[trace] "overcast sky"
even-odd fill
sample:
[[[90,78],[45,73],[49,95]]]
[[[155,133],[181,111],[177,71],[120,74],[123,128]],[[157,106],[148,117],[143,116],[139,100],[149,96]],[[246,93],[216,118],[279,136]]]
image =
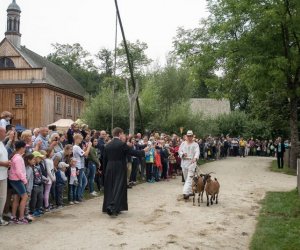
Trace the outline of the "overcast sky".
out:
[[[51,52],[51,44],[56,42],[73,44],[78,42],[87,50],[94,54],[102,47],[114,48],[115,10],[114,0],[16,0],[21,8],[21,21],[22,45],[44,56]],[[177,27],[193,28],[197,26],[201,18],[208,16],[205,0],[119,0],[119,7],[127,39],[131,41],[138,39],[147,43],[149,47],[147,54],[154,60],[158,60],[163,63],[165,59],[167,52],[172,49],[172,39],[176,34]],[[0,0],[0,25],[1,41],[6,28],[6,9],[13,0]],[[121,35],[119,31],[119,43],[121,40]]]

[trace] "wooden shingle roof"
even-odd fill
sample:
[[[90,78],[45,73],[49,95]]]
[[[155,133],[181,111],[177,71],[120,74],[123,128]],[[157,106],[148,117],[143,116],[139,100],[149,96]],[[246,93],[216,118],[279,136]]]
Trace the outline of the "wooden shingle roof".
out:
[[[84,97],[85,91],[78,81],[73,78],[68,72],[61,67],[49,61],[45,58],[30,50],[23,46],[19,47],[21,48],[16,48],[24,59],[29,63],[32,68],[46,68],[46,83],[55,87],[72,93],[79,96]]]

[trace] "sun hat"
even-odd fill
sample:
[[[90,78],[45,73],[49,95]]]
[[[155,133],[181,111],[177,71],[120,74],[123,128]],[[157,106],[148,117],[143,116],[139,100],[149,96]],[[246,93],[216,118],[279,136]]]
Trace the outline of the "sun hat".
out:
[[[38,151],[35,151],[31,154],[36,158],[37,157],[41,158],[45,158],[45,156]]]
[[[192,130],[188,130],[186,135],[189,136],[193,136],[193,131]]]
[[[58,165],[58,169],[66,168],[69,167],[69,164],[67,164],[64,162],[60,162]]]

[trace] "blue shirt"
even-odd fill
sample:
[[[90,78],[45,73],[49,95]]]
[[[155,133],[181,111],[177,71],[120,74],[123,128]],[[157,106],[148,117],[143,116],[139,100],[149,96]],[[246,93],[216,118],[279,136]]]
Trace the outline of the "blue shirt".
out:
[[[42,141],[42,143],[40,147],[40,150],[47,150],[49,146],[49,143],[47,138],[40,135],[38,135],[34,142],[33,147],[35,147],[38,142],[41,141]]]

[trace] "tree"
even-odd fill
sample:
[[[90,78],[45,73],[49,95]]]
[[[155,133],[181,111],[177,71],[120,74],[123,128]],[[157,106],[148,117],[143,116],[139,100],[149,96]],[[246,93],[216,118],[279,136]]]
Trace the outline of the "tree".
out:
[[[80,67],[81,68],[88,69],[91,67],[90,54],[88,51],[84,50],[82,46],[78,43],[73,44],[73,45],[68,44],[64,44],[54,43],[56,44],[52,44],[54,51],[55,52],[48,54],[47,59],[61,66],[62,66],[69,72],[75,69]]]
[[[126,93],[122,92],[117,92],[113,94],[111,87],[102,87],[98,95],[91,99],[91,101],[87,106],[84,113],[83,118],[91,128],[99,129],[97,130],[104,129],[110,132],[111,124],[111,110],[113,101],[118,105],[115,109],[114,116],[114,123],[118,126],[124,128],[128,128],[128,105]]]
[[[216,47],[216,41],[214,36],[210,30],[212,24],[207,20],[202,20],[200,28],[185,30],[182,28],[177,29],[177,36],[173,42],[174,46],[174,50],[173,52],[181,66],[189,69],[191,73],[191,77],[195,83],[196,87],[192,97],[201,98],[205,98],[210,97],[219,99],[224,98],[229,99],[232,110],[236,109],[247,110],[249,102],[249,93],[247,85],[239,78],[240,65],[234,62],[239,62],[239,58],[234,58],[230,59],[226,58],[226,64],[222,58],[220,58],[222,50]]]
[[[134,43],[132,43],[128,41],[127,42],[128,47],[130,55],[129,54],[133,68],[133,71],[136,76],[141,75],[144,73],[146,68],[152,61],[153,60],[149,59],[145,52],[148,48],[147,44],[138,40]],[[120,43],[120,44],[117,49],[117,65],[123,76],[129,76],[129,72],[127,58],[124,43]]]
[[[218,81],[207,81],[207,85],[218,93],[224,92],[224,96],[235,102],[233,108],[243,109],[249,112],[249,103],[260,102],[271,96],[265,93],[277,92],[284,98],[288,108],[288,115],[290,128],[291,148],[290,167],[296,168],[299,135],[298,130],[298,115],[297,110],[299,105],[300,85],[300,27],[299,22],[300,2],[296,0],[269,1],[265,0],[242,0],[238,1],[226,0],[208,0],[208,7],[211,14],[208,19],[203,22],[201,27],[190,32],[190,37],[185,36],[177,43],[177,51],[183,60],[188,63],[192,61],[201,65],[206,61],[210,69],[222,73]]]
[[[99,66],[100,71],[104,73],[106,77],[111,77],[113,74],[114,68],[113,70],[114,65],[113,52],[110,50],[106,48],[102,48],[95,56],[97,60],[98,59],[100,62],[100,68]]]
[[[50,61],[60,66],[70,73],[83,87],[86,91],[88,93],[93,96],[97,94],[99,90],[99,84],[103,81],[104,75],[99,74],[93,60],[92,59],[90,53],[83,48],[78,42],[72,45],[68,44],[61,44],[57,43],[52,45],[54,49],[54,52],[48,55],[47,58]]]
[[[274,1],[255,1],[245,0],[237,2],[233,2],[228,0],[220,0],[216,1],[209,1],[209,7],[212,13],[210,20],[212,24],[211,31],[215,38],[219,43],[215,49],[222,49],[223,55],[220,59],[227,61],[238,57],[239,59],[234,65],[240,68],[240,77],[249,87],[254,95],[261,95],[271,88],[283,93],[289,102],[289,109],[291,148],[290,166],[296,169],[296,161],[298,150],[297,144],[299,139],[298,128],[298,120],[297,113],[300,83],[300,35],[299,17],[300,5],[299,1],[294,0]]]

